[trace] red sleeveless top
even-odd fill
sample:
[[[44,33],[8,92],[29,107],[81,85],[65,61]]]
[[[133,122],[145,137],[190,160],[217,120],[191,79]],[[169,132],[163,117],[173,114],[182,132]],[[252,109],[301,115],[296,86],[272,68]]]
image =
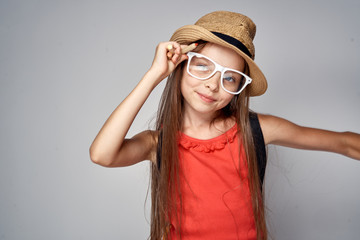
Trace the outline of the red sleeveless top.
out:
[[[239,139],[237,133],[237,126],[235,125],[225,133],[217,137],[207,140],[201,140],[190,137],[184,134],[180,134],[179,147],[180,173],[180,178],[183,206],[182,210],[181,237],[182,240],[223,240],[227,239],[236,240],[251,240],[256,239],[256,231],[247,176],[248,174],[245,152],[241,141],[239,146]],[[177,239],[177,225],[172,219],[170,231],[170,239]]]

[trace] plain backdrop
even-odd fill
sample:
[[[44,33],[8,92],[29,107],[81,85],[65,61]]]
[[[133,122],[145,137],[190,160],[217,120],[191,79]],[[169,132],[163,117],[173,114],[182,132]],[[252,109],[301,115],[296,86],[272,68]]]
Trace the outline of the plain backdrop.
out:
[[[269,88],[263,96],[254,98],[250,104],[253,110],[286,118],[298,124],[337,131],[360,131],[360,69],[360,4],[359,0],[255,1],[228,0],[216,1],[124,1],[106,0],[90,1],[0,0],[0,220],[0,240],[48,240],[147,239],[149,232],[150,199],[146,200],[149,183],[149,162],[143,162],[131,167],[111,169],[92,164],[88,151],[90,144],[109,115],[134,87],[150,66],[157,43],[168,39],[178,27],[195,22],[200,16],[215,10],[230,10],[249,15],[257,25],[256,46],[256,61],[268,78]],[[344,239],[358,239],[360,234],[360,162],[337,154],[289,149],[269,145],[269,157],[266,175],[265,194],[269,231],[273,238],[281,240]],[[152,126],[163,84],[154,90],[128,133],[129,137]]]

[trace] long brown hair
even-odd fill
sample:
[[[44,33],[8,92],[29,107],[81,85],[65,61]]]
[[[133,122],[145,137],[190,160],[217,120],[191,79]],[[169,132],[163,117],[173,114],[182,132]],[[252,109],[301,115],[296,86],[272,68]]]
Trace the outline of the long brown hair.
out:
[[[151,225],[150,240],[156,240],[165,239],[170,225],[170,213],[174,213],[175,222],[180,230],[177,233],[179,240],[181,237],[181,212],[182,206],[180,186],[178,148],[177,133],[181,130],[183,118],[182,119],[183,102],[182,95],[180,91],[180,83],[185,65],[183,61],[168,78],[164,91],[161,98],[157,115],[156,128],[158,132],[162,134],[162,146],[160,154],[161,162],[160,167],[152,163],[151,170]],[[243,142],[246,154],[247,160],[249,184],[257,234],[257,239],[267,239],[267,234],[262,193],[254,143],[249,118],[249,88],[245,88],[243,92],[239,95],[234,96],[230,103],[219,112],[217,118],[227,118],[231,117],[235,119]]]

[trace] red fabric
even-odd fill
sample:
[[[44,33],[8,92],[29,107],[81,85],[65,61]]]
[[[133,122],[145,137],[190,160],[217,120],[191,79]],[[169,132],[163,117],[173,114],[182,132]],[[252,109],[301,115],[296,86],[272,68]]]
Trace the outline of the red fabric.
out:
[[[247,168],[243,146],[241,143],[240,148],[240,165],[239,162],[239,139],[237,136],[237,130],[236,125],[225,133],[215,138],[207,140],[201,140],[192,138],[182,133],[179,142],[179,152],[181,175],[181,189],[183,197],[182,224],[182,240],[213,240],[223,240],[227,239],[235,240],[256,239],[256,232],[247,177]],[[170,239],[176,239],[177,226],[173,220],[170,232]]]

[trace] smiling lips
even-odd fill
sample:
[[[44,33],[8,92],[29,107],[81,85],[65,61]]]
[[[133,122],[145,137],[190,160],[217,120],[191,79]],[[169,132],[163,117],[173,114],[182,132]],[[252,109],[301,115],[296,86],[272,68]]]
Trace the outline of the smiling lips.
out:
[[[209,96],[199,93],[197,93],[201,99],[208,103],[214,102],[215,100],[215,99]]]

